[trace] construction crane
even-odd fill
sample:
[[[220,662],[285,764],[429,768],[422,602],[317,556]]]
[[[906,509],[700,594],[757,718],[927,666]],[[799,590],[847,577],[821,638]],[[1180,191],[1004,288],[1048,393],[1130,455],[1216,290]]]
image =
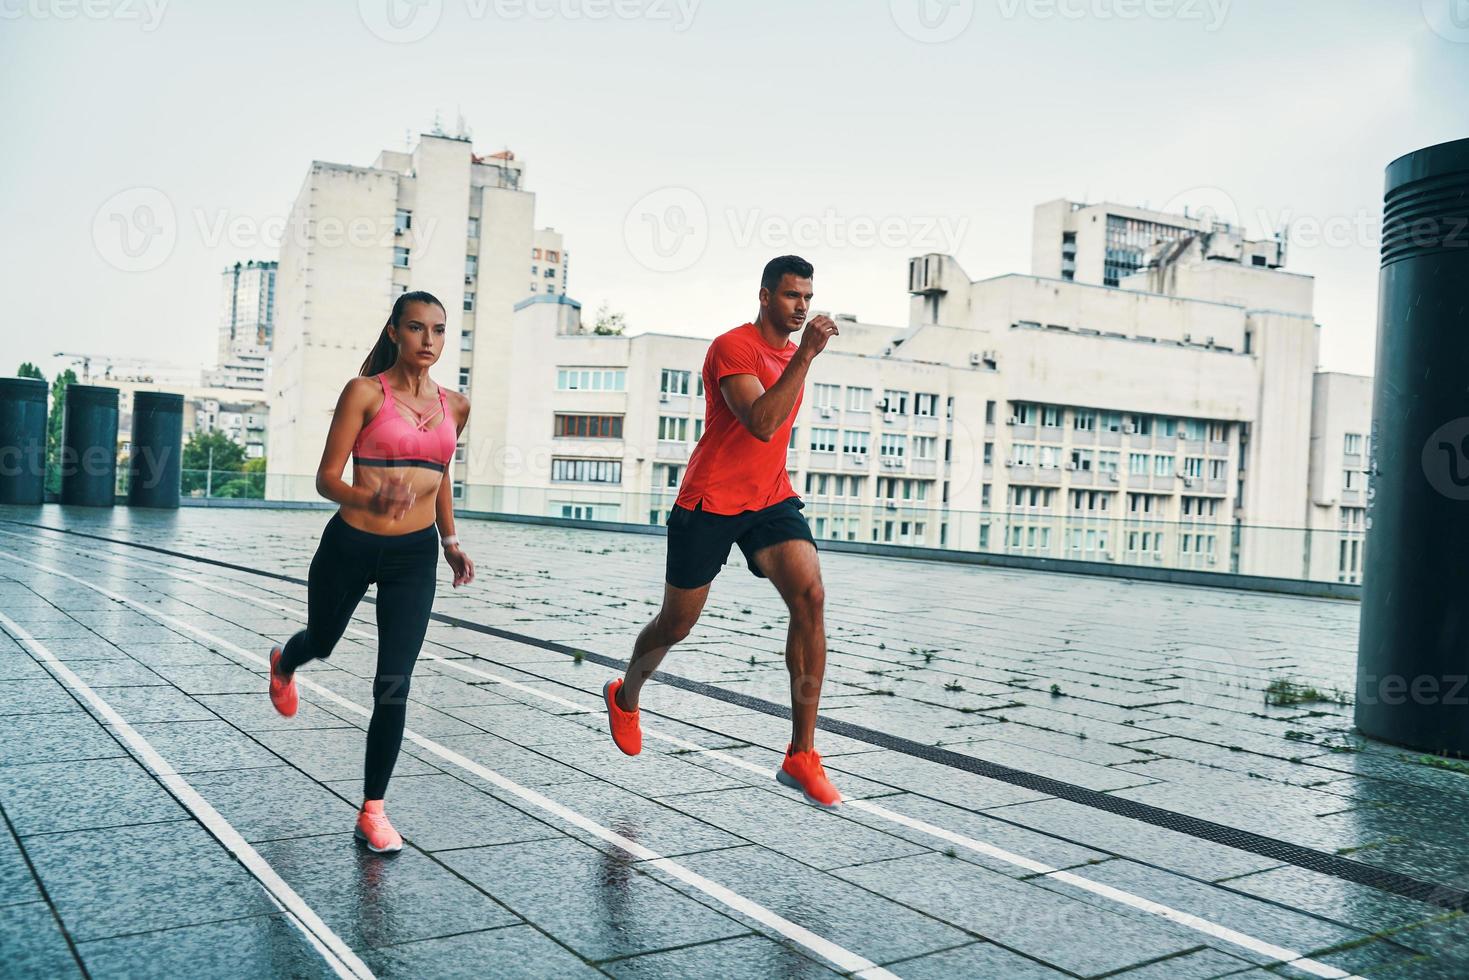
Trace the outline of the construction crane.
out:
[[[78,381],[83,384],[111,381],[129,381],[143,383],[155,383],[161,380],[176,381],[192,377],[197,378],[197,370],[186,366],[145,359],[71,352],[56,352],[54,356],[67,359],[69,366],[78,370]],[[94,362],[101,373],[93,373]]]

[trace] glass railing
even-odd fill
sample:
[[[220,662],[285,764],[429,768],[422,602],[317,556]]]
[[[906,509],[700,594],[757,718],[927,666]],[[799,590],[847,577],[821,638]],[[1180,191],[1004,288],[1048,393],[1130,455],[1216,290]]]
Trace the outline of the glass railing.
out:
[[[898,499],[871,503],[805,494],[803,512],[817,541],[834,541],[1111,564],[1121,566],[1253,575],[1352,584],[1362,581],[1364,531],[1241,525],[1221,514],[1162,521],[1145,515],[1065,514],[1046,509],[963,510],[930,500]],[[630,525],[663,525],[678,493],[675,487],[639,492],[579,483],[533,486],[455,485],[455,510]],[[200,497],[251,497],[282,501],[323,501],[315,489],[315,475],[255,474],[184,472],[185,483]]]

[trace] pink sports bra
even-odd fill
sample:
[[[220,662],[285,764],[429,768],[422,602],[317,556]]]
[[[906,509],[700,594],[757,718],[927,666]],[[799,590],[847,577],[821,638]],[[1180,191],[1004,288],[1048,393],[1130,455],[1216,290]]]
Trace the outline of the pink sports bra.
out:
[[[353,447],[353,462],[360,465],[392,467],[419,466],[445,472],[456,448],[456,430],[448,415],[442,387],[438,389],[440,408],[415,425],[397,410],[393,394],[382,373],[377,376],[384,392],[384,402],[375,415],[359,433]],[[424,427],[441,415],[442,419],[432,428]]]

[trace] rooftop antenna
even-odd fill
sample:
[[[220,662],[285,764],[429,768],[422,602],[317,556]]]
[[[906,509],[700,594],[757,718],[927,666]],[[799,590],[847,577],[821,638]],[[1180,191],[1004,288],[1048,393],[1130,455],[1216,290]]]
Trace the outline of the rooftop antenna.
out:
[[[456,137],[468,141],[471,139],[471,133],[467,126],[461,107],[456,106]]]
[[[435,136],[442,136],[446,135],[442,127],[441,115],[438,109],[436,108],[433,119],[431,134]]]
[[[405,126],[404,135],[404,151],[407,152],[411,151],[412,145],[411,129]]]

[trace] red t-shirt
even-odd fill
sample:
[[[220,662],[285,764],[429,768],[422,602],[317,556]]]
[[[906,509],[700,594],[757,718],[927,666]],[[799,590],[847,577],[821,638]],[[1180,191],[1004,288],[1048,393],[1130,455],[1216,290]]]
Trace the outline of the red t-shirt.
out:
[[[768,345],[754,325],[747,323],[717,337],[710,346],[702,370],[706,403],[705,431],[693,451],[675,503],[689,510],[702,502],[704,511],[727,516],[768,507],[795,495],[785,467],[791,428],[802,403],[799,393],[790,414],[767,443],[760,441],[740,422],[727,403],[719,386],[720,379],[737,374],[753,374],[768,391],[778,380],[798,348],[789,340],[784,350]]]

